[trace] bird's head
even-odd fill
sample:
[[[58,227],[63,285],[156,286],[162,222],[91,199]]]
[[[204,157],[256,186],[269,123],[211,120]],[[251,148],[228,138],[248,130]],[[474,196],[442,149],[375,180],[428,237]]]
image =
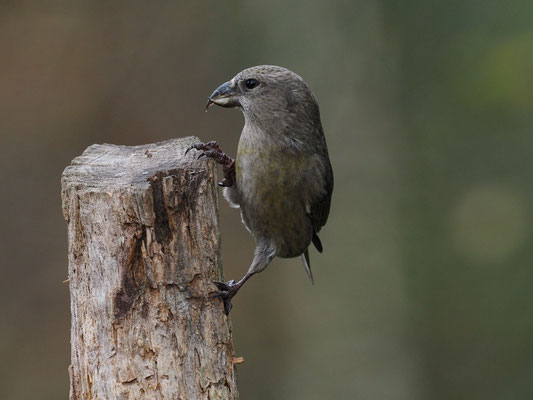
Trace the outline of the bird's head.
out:
[[[301,118],[318,116],[318,107],[315,97],[308,86],[299,75],[283,67],[268,65],[262,65],[249,68],[242,71],[229,81],[222,84],[209,96],[205,111],[213,104],[224,107],[239,108],[243,111],[246,119],[260,123],[273,120]]]

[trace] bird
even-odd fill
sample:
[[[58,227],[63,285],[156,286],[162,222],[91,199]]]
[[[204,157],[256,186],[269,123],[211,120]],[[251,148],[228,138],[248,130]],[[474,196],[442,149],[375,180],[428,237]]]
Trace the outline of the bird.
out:
[[[328,220],[334,181],[333,172],[323,131],[317,99],[308,85],[299,75],[283,67],[271,65],[260,65],[245,69],[213,91],[206,104],[206,112],[212,105],[240,109],[244,116],[244,126],[240,136],[236,158],[232,158],[222,151],[216,141],[196,143],[189,147],[186,152],[193,149],[202,153],[198,156],[211,158],[221,165],[224,178],[218,184],[223,187],[224,196],[231,206],[240,209],[242,222],[255,239],[256,246],[252,262],[247,272],[239,281],[215,282],[218,290],[216,297],[222,298],[226,316],[233,306],[231,300],[249,278],[265,269],[274,257],[287,258],[301,257],[307,274],[313,283],[308,247],[312,243],[321,254],[323,248],[318,233]]]

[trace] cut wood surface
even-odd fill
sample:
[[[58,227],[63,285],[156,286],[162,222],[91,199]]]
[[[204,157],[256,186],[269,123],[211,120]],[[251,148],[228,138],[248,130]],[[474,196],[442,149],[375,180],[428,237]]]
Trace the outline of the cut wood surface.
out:
[[[197,152],[193,151],[184,157],[185,148],[199,141],[194,136],[141,146],[92,145],[66,168],[62,177],[63,212],[68,225],[69,280],[72,318],[71,333],[70,399],[173,399],[236,399],[237,393],[233,347],[229,319],[225,316],[221,300],[209,297],[216,289],[212,281],[222,279],[215,164],[207,159],[196,160]]]

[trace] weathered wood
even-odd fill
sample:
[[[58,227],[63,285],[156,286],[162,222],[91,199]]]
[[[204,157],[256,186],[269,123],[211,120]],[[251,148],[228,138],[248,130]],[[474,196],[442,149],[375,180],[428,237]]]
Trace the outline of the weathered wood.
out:
[[[222,301],[208,297],[216,289],[212,281],[222,279],[215,165],[205,159],[196,162],[195,151],[184,157],[184,150],[199,139],[190,137],[142,146],[92,145],[66,168],[62,177],[62,195],[64,215],[68,225],[69,273],[72,318],[71,333],[70,399],[237,399],[233,348],[229,322],[224,314]]]

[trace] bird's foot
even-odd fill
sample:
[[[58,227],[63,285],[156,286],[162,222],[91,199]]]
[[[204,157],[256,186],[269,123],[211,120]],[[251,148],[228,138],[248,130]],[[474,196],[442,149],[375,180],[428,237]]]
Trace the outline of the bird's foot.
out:
[[[224,187],[231,187],[235,182],[235,161],[221,150],[220,146],[214,140],[204,144],[203,142],[191,145],[186,151],[185,156],[192,148],[203,152],[196,158],[199,159],[204,156],[214,159],[216,162],[222,166],[224,178],[218,185]]]
[[[232,305],[231,301],[242,285],[242,283],[238,282],[237,283],[233,280],[226,282],[228,283],[216,281],[213,282],[217,287],[219,291],[212,296],[215,297],[219,297],[223,300],[224,306],[225,315],[229,315],[230,311],[231,311]]]

